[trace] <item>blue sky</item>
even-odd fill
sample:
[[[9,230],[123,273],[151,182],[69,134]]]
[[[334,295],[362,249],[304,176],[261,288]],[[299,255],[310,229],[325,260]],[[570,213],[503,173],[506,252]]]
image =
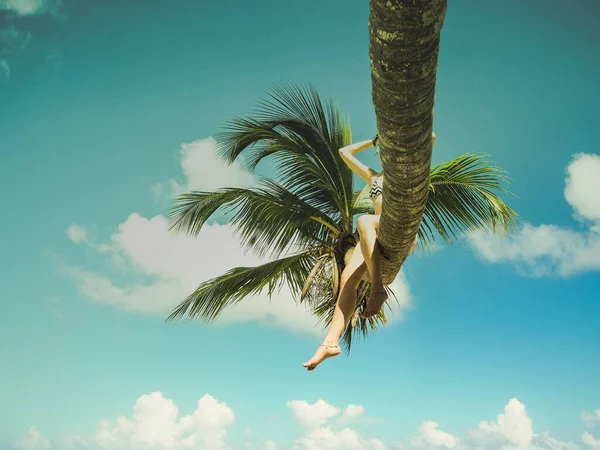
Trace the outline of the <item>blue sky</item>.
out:
[[[226,224],[214,222],[196,239],[174,236],[166,232],[165,219],[173,193],[190,189],[253,184],[256,179],[238,166],[226,167],[212,157],[213,136],[228,119],[246,115],[274,82],[310,82],[324,95],[333,97],[350,117],[355,140],[371,138],[375,127],[368,57],[368,2],[332,0],[325,2],[113,2],[30,0],[0,0],[0,198],[2,209],[0,361],[0,449],[171,449],[190,448],[319,449],[324,448],[389,449],[462,448],[579,449],[600,448],[600,154],[597,137],[600,67],[599,7],[595,1],[504,1],[501,5],[471,0],[450,3],[442,35],[436,95],[434,164],[468,152],[486,152],[512,176],[510,204],[519,212],[524,224],[510,241],[483,233],[429,255],[412,255],[393,287],[400,298],[388,327],[309,374],[301,368],[323,336],[311,317],[284,291],[270,304],[262,297],[248,299],[215,323],[164,324],[166,313],[196,284],[233,266],[259,263],[255,256],[243,254]],[[364,159],[377,165],[373,152]]]

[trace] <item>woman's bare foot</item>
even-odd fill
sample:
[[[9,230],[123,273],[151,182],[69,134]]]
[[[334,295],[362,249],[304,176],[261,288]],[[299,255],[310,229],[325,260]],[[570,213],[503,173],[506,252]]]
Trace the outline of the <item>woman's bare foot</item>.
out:
[[[363,318],[368,318],[373,316],[377,314],[381,309],[383,305],[388,298],[388,295],[384,288],[380,289],[382,290],[372,291],[369,299],[366,306],[365,310],[361,316]]]
[[[326,359],[339,355],[341,351],[338,344],[332,345],[326,345],[324,344],[319,346],[312,358],[307,362],[302,365],[310,371],[315,369],[320,363]]]

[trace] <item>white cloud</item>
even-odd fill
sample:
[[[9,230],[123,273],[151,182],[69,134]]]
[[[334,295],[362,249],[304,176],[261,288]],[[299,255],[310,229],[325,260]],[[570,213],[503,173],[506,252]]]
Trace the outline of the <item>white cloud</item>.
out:
[[[532,421],[527,414],[525,407],[518,399],[513,397],[505,407],[504,414],[499,415],[496,422],[492,421],[488,422],[482,421],[479,425],[478,429],[471,431],[471,435],[472,439],[482,445],[492,445],[496,443],[511,444],[521,447],[525,446],[531,442],[533,437]]]
[[[592,434],[588,432],[584,432],[581,438],[583,443],[587,445],[590,449],[600,449],[600,440],[596,438]]]
[[[77,243],[88,242],[87,232],[86,232],[85,228],[76,224],[72,224],[66,231],[67,235],[72,242]]]
[[[190,449],[222,450],[226,448],[226,437],[227,431],[235,421],[235,416],[232,410],[225,404],[207,394],[198,401],[196,410],[191,414],[179,418],[179,410],[172,400],[166,399],[160,391],[140,397],[135,404],[130,418],[122,416],[114,420],[102,420],[98,422],[96,434],[92,436],[73,436],[54,448],[73,447],[98,450],[167,450]],[[48,449],[52,447],[49,442],[34,429],[26,435],[30,442],[44,443],[42,447],[19,447],[26,449]]]
[[[298,450],[354,449],[367,450],[384,450],[388,447],[379,439],[366,439],[360,436],[356,430],[345,428],[336,431],[331,425],[326,425],[329,420],[339,415],[342,409],[329,404],[320,398],[314,403],[310,404],[304,400],[292,400],[286,404],[292,411],[292,416],[305,430],[305,434],[294,442],[293,449]],[[341,419],[343,420],[364,418],[364,408],[360,405],[349,404],[345,409]]]
[[[7,60],[6,59],[2,59],[1,61],[0,59],[0,75],[6,79],[6,80],[10,79],[10,73],[11,73],[9,64]]]
[[[409,310],[412,306],[413,297],[406,279],[404,270],[401,270],[394,281],[388,286],[394,294],[394,296],[390,296],[389,300],[386,302],[384,311],[387,319],[388,325],[395,323],[403,319],[407,310]]]
[[[277,445],[274,441],[270,440],[263,441],[261,444],[257,444],[256,440],[253,436],[251,431],[249,427],[246,427],[244,433],[243,448],[247,450],[277,450]]]
[[[27,48],[33,39],[33,35],[28,31],[23,31],[18,28],[12,23],[0,29],[0,81],[6,81],[10,80],[12,74],[11,69],[11,65],[18,55]],[[21,17],[26,16],[39,15],[47,13],[51,14],[56,17],[60,17],[59,10],[63,0],[0,0],[0,16],[5,17],[7,22],[18,20]]]
[[[534,435],[532,440],[532,444],[528,446],[528,450],[581,450],[581,447],[571,442],[562,442],[555,438],[548,435],[548,433],[544,433],[540,435]]]
[[[452,449],[456,447],[458,440],[456,437],[439,429],[439,424],[432,421],[426,421],[421,424],[418,430],[419,435],[410,440],[411,445],[417,448],[429,447],[438,448],[445,448]]]
[[[581,419],[589,426],[600,426],[600,409],[596,409],[596,410],[591,412],[583,411],[581,414]]]
[[[52,448],[50,441],[43,436],[35,427],[31,427],[25,435],[15,443],[15,447],[19,449],[28,450],[43,450]]]
[[[565,184],[565,198],[569,204],[574,208],[576,219],[584,221],[588,220],[595,224],[597,230],[600,223],[600,155],[596,154],[585,154],[581,153],[574,156],[572,161],[567,168],[567,176]]]
[[[199,283],[224,273],[235,266],[253,266],[264,262],[251,254],[245,254],[238,239],[229,225],[206,225],[197,238],[169,233],[167,219],[161,215],[148,219],[134,213],[113,233],[109,242],[89,247],[100,253],[110,255],[110,267],[119,269],[126,277],[124,282],[117,283],[118,275],[111,277],[78,267],[67,268],[66,272],[78,285],[81,293],[93,301],[106,304],[135,313],[165,315],[196,288]],[[306,310],[304,305],[296,304],[288,287],[284,287],[269,300],[266,295],[250,297],[237,305],[224,311],[216,323],[227,323],[243,321],[258,321],[292,330],[320,334],[321,330],[315,327],[315,320]],[[88,238],[84,228],[71,226],[69,236],[83,242]]]
[[[330,427],[320,427],[307,431],[306,435],[296,440],[293,446],[294,450],[337,450],[341,449],[348,450],[385,450],[388,448],[381,440],[373,438],[367,439],[360,436],[356,430],[346,428],[339,431],[335,431]]]
[[[365,411],[363,405],[348,404],[340,417],[341,408],[329,404],[320,398],[319,400],[311,404],[303,400],[293,400],[288,402],[287,406],[292,410],[292,414],[295,420],[304,428],[311,429],[325,425],[331,419],[336,418],[336,423],[346,423],[350,422],[357,423],[370,423],[383,422],[384,419],[368,417],[364,414]]]
[[[579,446],[571,442],[563,442],[551,436],[547,433],[538,434],[534,433],[531,419],[527,414],[525,406],[518,399],[512,398],[504,408],[504,413],[499,415],[495,421],[482,421],[476,429],[467,429],[465,435],[461,437],[455,436],[439,429],[439,424],[432,421],[424,421],[418,430],[418,435],[412,438],[406,443],[396,443],[398,449],[409,450],[426,450],[443,449],[466,450],[568,450],[580,450]]]
[[[231,164],[227,164],[218,157],[216,153],[217,148],[215,139],[211,137],[182,144],[180,148],[180,154],[181,168],[185,179],[183,183],[173,179],[156,185],[151,189],[158,195],[164,195],[171,197],[194,190],[212,191],[224,187],[250,187],[256,185],[256,180],[252,174],[243,169],[239,161],[235,161]]]
[[[360,405],[349,404],[344,410],[342,415],[339,420],[341,422],[364,423],[372,423],[383,422],[386,420],[382,418],[376,418],[365,416],[364,411],[365,413],[364,406]]]
[[[327,420],[336,416],[340,413],[341,409],[333,406],[321,399],[318,399],[315,403],[311,404],[304,400],[293,400],[288,402],[287,405],[292,411],[294,419],[302,426],[306,428],[314,428],[325,424]]]
[[[577,219],[590,224],[590,228],[582,231],[550,224],[536,226],[526,223],[509,238],[483,232],[471,234],[470,242],[476,253],[483,259],[493,263],[506,262],[513,263],[522,274],[532,276],[549,276],[554,275],[567,276],[588,271],[600,270],[600,176],[600,156],[595,154],[577,154],[568,165],[565,192],[565,198],[573,208]]]
[[[175,403],[158,391],[141,397],[135,403],[130,415],[98,422],[96,432],[88,436],[73,435],[53,444],[33,427],[15,443],[17,448],[27,450],[59,449],[64,450],[213,450],[228,450],[227,434],[236,419],[234,412],[224,403],[207,394],[200,399],[194,412],[182,417]],[[465,450],[580,450],[579,446],[570,442],[562,442],[546,433],[535,434],[524,406],[518,399],[511,399],[495,421],[481,422],[477,429],[467,431],[464,437],[460,438],[440,429],[438,423],[428,420],[424,421],[418,429],[418,435],[406,441],[391,444],[391,448],[407,450],[440,450],[444,449]],[[287,443],[282,443],[283,447],[298,450],[336,450],[340,449],[357,450],[385,450],[389,447],[380,438],[363,436],[356,430],[327,423],[341,412],[341,408],[330,405],[321,399],[311,405],[303,400],[295,400],[287,403],[292,412],[292,417],[304,427],[303,434]],[[344,415],[352,417],[364,417],[364,407],[350,404],[344,410]],[[591,449],[600,449],[600,441],[586,431],[580,439]],[[276,450],[279,446],[268,439],[259,446],[263,450]],[[250,430],[246,428],[245,448],[257,448],[251,438]]]
[[[202,282],[223,274],[233,267],[258,265],[268,261],[243,250],[239,239],[229,225],[206,224],[197,237],[169,232],[167,219],[160,215],[149,219],[133,212],[112,234],[107,242],[97,242],[82,225],[71,225],[66,232],[71,241],[87,246],[98,254],[108,258],[107,268],[113,272],[101,273],[78,267],[69,267],[64,270],[78,285],[81,293],[93,301],[106,304],[135,313],[165,315],[192,292]],[[270,300],[266,294],[250,297],[223,312],[216,323],[222,323],[258,321],[265,324],[290,330],[321,335],[323,332],[305,306],[296,303],[290,290],[285,286]],[[244,183],[252,183],[251,175],[241,176],[237,173],[242,168],[227,168],[214,156],[214,141],[210,138],[182,145],[183,163],[186,182],[178,188],[213,190],[219,186],[235,185],[236,179]],[[399,320],[409,306],[411,298],[409,289],[402,272],[391,287],[398,298],[399,304],[394,304],[391,312],[387,311],[389,324]]]
[[[356,419],[360,418],[364,416],[364,407],[361,405],[355,405],[351,404],[346,407],[346,408],[343,413],[343,418],[346,419]]]
[[[277,450],[277,446],[275,442],[269,440],[269,441],[264,442],[263,447],[262,445],[262,450]]]
[[[11,24],[10,25],[0,29],[0,81],[8,81],[11,77],[11,65],[8,58],[10,55],[24,50],[28,46],[32,39],[32,33],[20,31],[15,25]],[[0,0],[0,11],[2,11],[2,0]]]
[[[600,234],[593,232],[579,232],[566,228],[562,228],[555,225],[547,225],[533,226],[525,223],[521,229],[508,239],[495,235],[484,233],[474,233],[470,238],[471,243],[478,254],[484,259],[490,262],[498,262],[507,261],[513,263],[522,274],[534,276],[548,276],[556,274],[563,276],[567,276],[592,270],[600,270]]]
[[[7,10],[15,13],[21,16],[26,16],[45,13],[53,11],[60,5],[61,1],[59,0],[0,0],[0,10]]]

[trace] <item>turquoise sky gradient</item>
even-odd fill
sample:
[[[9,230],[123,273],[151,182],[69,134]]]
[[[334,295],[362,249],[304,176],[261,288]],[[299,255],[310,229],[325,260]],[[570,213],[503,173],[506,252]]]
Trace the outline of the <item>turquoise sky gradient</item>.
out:
[[[264,302],[232,314],[228,323],[164,324],[165,313],[132,309],[133,296],[120,296],[98,278],[129,292],[146,285],[148,298],[163,288],[170,294],[175,266],[162,257],[171,254],[169,240],[161,244],[160,216],[167,214],[172,187],[210,182],[193,163],[200,151],[210,159],[211,138],[227,121],[248,114],[266,90],[277,81],[311,82],[325,96],[335,99],[350,117],[355,141],[374,135],[368,44],[368,2],[332,0],[326,2],[78,2],[71,0],[0,0],[0,448],[69,448],[64,442],[74,436],[88,436],[71,448],[102,448],[97,437],[97,421],[132,416],[132,405],[143,395],[157,392],[174,401],[182,415],[193,413],[199,399],[208,394],[234,411],[235,421],[227,429],[227,443],[232,448],[292,448],[297,439],[315,439],[314,430],[327,425],[318,405],[303,416],[299,404],[287,402],[321,400],[342,409],[350,404],[363,406],[366,418],[336,422],[330,417],[334,437],[323,437],[322,443],[296,442],[297,448],[326,448],[346,425],[365,440],[359,448],[498,448],[510,441],[501,427],[477,439],[468,431],[525,407],[527,417],[515,419],[526,435],[528,416],[536,434],[520,448],[600,448],[600,151],[598,147],[597,105],[600,102],[600,5],[594,1],[503,1],[501,4],[473,0],[450,2],[442,36],[434,117],[437,139],[433,163],[443,162],[465,152],[484,152],[511,174],[511,189],[519,197],[508,200],[521,216],[525,228],[510,242],[479,235],[429,255],[415,255],[406,263],[401,287],[411,290],[395,323],[309,374],[300,366],[313,352],[320,333],[310,332],[311,320],[302,310],[290,307],[288,296],[272,300],[280,309],[266,317]],[[220,240],[198,241],[197,251],[188,252],[191,267],[212,257],[224,264],[236,252]],[[181,146],[192,143],[188,178],[182,173]],[[444,434],[419,429],[426,420],[438,423]],[[237,169],[223,168],[216,179],[231,180]],[[322,423],[307,425],[306,414],[323,418]],[[374,152],[366,152],[365,162],[377,164]],[[31,438],[30,426],[45,437]],[[148,448],[130,442],[122,448]]]

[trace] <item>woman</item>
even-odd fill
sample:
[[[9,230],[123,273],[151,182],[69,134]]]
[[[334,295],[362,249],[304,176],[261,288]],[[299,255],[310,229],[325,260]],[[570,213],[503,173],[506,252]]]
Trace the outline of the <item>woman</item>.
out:
[[[357,290],[360,282],[368,269],[371,279],[371,294],[362,317],[367,318],[377,314],[388,297],[383,285],[381,269],[381,256],[376,240],[382,206],[382,200],[383,174],[375,171],[358,160],[355,155],[360,151],[377,146],[378,142],[377,134],[372,140],[349,145],[339,150],[341,156],[350,169],[370,185],[370,197],[373,203],[374,215],[363,215],[358,218],[357,225],[360,241],[355,248],[349,261],[341,275],[339,295],[330,327],[327,335],[311,359],[302,365],[310,371],[325,359],[339,355],[340,349],[338,341],[354,312],[357,304]],[[432,132],[432,146],[435,142],[436,136]],[[410,251],[414,250],[417,243],[416,238]]]

